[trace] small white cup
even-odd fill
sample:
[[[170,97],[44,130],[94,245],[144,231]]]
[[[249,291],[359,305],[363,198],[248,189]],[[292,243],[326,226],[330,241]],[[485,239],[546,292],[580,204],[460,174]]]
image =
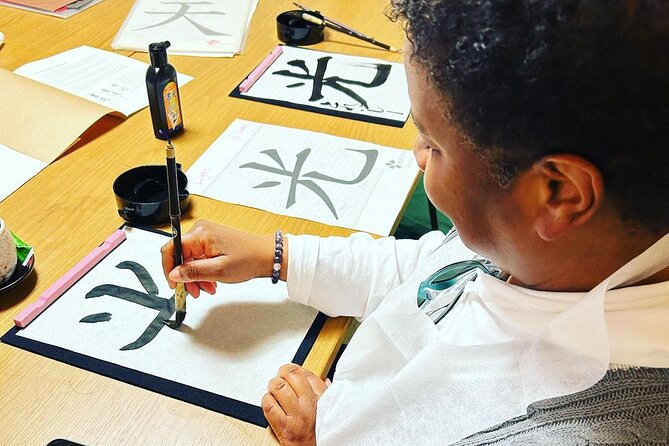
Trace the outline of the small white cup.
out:
[[[6,224],[3,219],[0,218],[0,284],[11,277],[17,265],[17,252],[16,245]]]

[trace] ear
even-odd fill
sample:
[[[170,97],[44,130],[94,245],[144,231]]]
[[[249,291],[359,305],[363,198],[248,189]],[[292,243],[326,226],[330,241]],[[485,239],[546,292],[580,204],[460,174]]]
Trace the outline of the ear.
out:
[[[601,206],[604,194],[604,183],[601,173],[597,167],[582,157],[570,154],[558,154],[544,157],[531,168],[537,176],[541,190],[539,197],[540,205],[535,224],[535,229],[541,238],[548,241],[556,239],[567,232],[591,219]]]

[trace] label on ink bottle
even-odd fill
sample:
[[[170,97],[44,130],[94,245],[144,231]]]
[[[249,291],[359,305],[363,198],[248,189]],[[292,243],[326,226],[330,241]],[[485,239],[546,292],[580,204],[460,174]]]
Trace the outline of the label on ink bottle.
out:
[[[175,82],[168,82],[163,91],[163,98],[168,130],[174,129],[176,127],[181,123],[181,113],[179,107],[178,91]]]

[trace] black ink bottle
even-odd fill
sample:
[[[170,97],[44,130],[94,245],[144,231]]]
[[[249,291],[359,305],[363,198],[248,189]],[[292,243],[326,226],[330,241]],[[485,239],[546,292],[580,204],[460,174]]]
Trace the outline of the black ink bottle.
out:
[[[166,139],[166,137],[160,134],[160,129],[170,137],[182,132],[184,128],[177,79],[177,73],[173,66],[167,62],[167,48],[171,45],[169,41],[149,44],[149,52],[151,64],[147,71],[146,82],[150,110],[155,138]]]

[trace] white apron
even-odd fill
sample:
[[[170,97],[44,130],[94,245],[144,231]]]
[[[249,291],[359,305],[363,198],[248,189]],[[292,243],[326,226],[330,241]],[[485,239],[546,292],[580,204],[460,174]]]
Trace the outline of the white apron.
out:
[[[510,419],[525,414],[527,406],[532,402],[582,391],[596,384],[605,374],[613,356],[628,360],[635,352],[611,350],[607,321],[604,311],[604,298],[608,290],[634,283],[669,266],[669,233],[588,293],[544,293],[556,297],[548,309],[523,305],[533,292],[484,275],[470,284],[453,310],[437,326],[416,305],[417,283],[425,277],[409,280],[392,292],[378,309],[363,322],[339,363],[333,384],[319,400],[317,414],[317,438],[319,446],[354,444],[449,444]],[[635,310],[615,319],[614,325],[634,324],[638,348],[644,350],[650,337],[660,349],[656,352],[636,351],[639,362],[627,365],[669,366],[669,330],[660,328],[661,336],[658,340],[658,327],[666,327],[669,308],[665,303],[661,312],[651,307],[644,311]],[[643,363],[650,356],[656,363]]]

